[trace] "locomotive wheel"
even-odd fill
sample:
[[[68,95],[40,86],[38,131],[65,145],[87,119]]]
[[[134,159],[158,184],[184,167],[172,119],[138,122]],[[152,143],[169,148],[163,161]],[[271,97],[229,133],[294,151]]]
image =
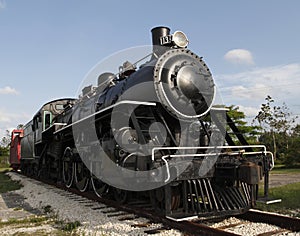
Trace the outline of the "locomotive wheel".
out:
[[[37,178],[41,177],[40,176],[40,172],[37,164],[34,164],[33,167],[33,175]]]
[[[73,152],[71,148],[69,147],[67,147],[64,152],[63,157],[63,163],[62,167],[63,171],[63,180],[65,184],[66,187],[69,188],[72,186],[74,175],[74,165],[72,160],[73,158]]]
[[[150,200],[153,208],[157,211],[165,211],[165,197],[164,188],[162,187],[160,188],[151,190],[150,193]]]
[[[103,195],[107,194],[109,189],[107,184],[103,182],[95,176],[93,174],[91,178],[91,183],[94,191],[96,195],[100,198],[102,198]]]
[[[151,191],[150,192],[150,200],[153,207],[156,211],[165,211],[165,196],[164,187],[160,187],[162,188],[155,189]],[[180,190],[178,186],[172,186],[171,189],[171,210],[177,210],[180,205]]]
[[[27,169],[27,176],[32,177],[34,172],[33,169],[33,168],[30,164]]]
[[[113,188],[113,192],[115,200],[120,203],[125,203],[127,201],[128,193],[127,191],[121,189],[115,188]]]
[[[74,164],[75,173],[74,178],[75,176],[75,181],[77,189],[81,192],[87,191],[86,190],[89,184],[90,172],[83,162],[78,162]]]
[[[171,187],[171,195],[172,193],[171,200],[171,210],[175,210],[178,209],[178,208],[180,204],[180,190],[178,186],[173,186],[175,187]]]

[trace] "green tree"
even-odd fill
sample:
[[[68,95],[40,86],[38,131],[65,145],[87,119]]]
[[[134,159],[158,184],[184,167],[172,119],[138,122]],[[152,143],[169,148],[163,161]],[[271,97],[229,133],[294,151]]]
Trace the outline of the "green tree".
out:
[[[251,125],[247,125],[247,123],[245,120],[246,116],[245,116],[244,112],[243,112],[239,110],[239,106],[232,105],[226,108],[228,108],[229,109],[228,114],[235,124],[239,130],[244,136],[248,143],[253,144],[257,143],[258,138],[259,134],[260,136],[261,130],[259,126]],[[233,134],[230,134],[233,139],[235,138]]]
[[[290,136],[290,144],[289,149],[287,153],[285,162],[286,166],[300,166],[300,146],[299,148],[300,140],[300,126],[298,123],[292,130],[292,132]]]
[[[274,99],[268,95],[265,99],[267,103],[263,103],[258,114],[254,119],[254,123],[256,120],[264,131],[260,138],[267,146],[269,145],[274,154],[274,157],[284,159],[285,155],[289,150],[290,135],[294,126],[295,121],[297,117],[294,117],[285,103],[280,106],[274,104]]]
[[[9,131],[10,130],[6,130],[5,136],[1,138],[3,139],[0,140],[0,155],[8,155],[9,151],[10,141],[11,135]]]
[[[23,124],[19,124],[17,127],[17,129],[23,129],[24,125]]]
[[[6,130],[5,134],[0,140],[0,156],[5,155],[9,155],[9,151],[11,139],[11,132],[8,130]],[[23,129],[24,125],[23,124],[19,124],[16,129]]]

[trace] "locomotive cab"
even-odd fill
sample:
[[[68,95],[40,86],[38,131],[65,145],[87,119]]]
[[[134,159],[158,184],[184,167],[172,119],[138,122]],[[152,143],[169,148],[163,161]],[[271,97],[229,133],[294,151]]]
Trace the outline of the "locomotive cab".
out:
[[[24,135],[21,141],[21,163],[20,167],[23,172],[30,175],[37,171],[38,166],[42,164],[42,160],[45,156],[45,152],[47,147],[53,138],[53,132],[67,124],[55,122],[58,116],[64,112],[66,105],[70,104],[74,104],[75,99],[67,99],[60,99],[54,100],[43,105],[40,109],[34,116],[23,128]]]

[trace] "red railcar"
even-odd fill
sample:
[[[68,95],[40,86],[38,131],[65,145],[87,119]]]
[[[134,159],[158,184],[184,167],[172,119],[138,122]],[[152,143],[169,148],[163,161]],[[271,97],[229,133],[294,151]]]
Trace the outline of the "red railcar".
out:
[[[10,158],[9,163],[10,161],[10,167],[14,169],[14,170],[18,170],[20,166],[21,150],[21,140],[23,136],[23,130],[21,129],[14,129],[12,132],[11,137],[10,154]]]

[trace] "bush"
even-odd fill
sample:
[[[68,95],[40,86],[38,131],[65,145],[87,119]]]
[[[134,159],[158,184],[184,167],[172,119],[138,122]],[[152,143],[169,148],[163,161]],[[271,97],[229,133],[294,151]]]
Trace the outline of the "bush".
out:
[[[7,156],[0,156],[0,168],[9,168],[10,166],[9,161],[9,157]]]
[[[288,153],[288,154],[284,162],[285,166],[288,167],[300,167],[300,150],[298,150],[296,154],[296,152]]]
[[[6,147],[0,146],[0,156],[8,156],[9,154],[9,147]]]
[[[285,156],[285,158],[283,164],[284,164],[288,167],[293,167],[300,166],[300,148],[299,150],[300,137],[299,139],[298,137],[293,139]]]

